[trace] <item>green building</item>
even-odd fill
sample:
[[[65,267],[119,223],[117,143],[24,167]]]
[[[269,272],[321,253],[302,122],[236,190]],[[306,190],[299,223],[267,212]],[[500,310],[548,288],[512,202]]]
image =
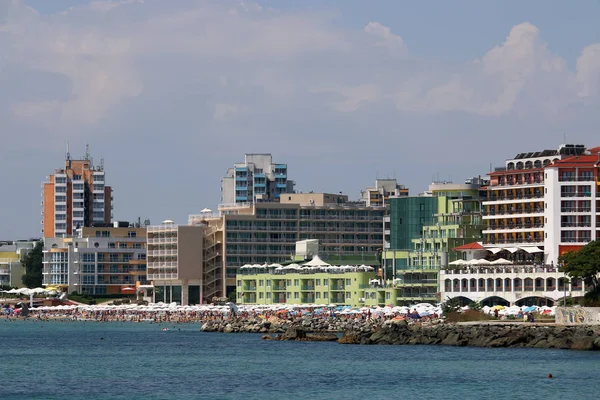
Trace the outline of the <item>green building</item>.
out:
[[[486,183],[477,177],[463,184],[435,183],[430,186],[424,197],[392,199],[389,221],[389,242],[382,256],[386,280],[383,288],[369,289],[365,294],[365,305],[386,304],[397,305],[439,301],[438,272],[442,267],[459,257],[459,253],[451,251],[456,247],[481,239],[484,226],[481,214],[481,197],[479,188]]]
[[[359,266],[330,266],[324,263],[320,266],[302,267],[296,263],[286,266],[277,265],[263,266],[256,265],[252,266],[248,265],[240,268],[236,278],[237,304],[261,304],[265,305],[283,303],[294,305],[307,304],[327,305],[331,304],[355,306],[360,306],[364,304],[365,291],[369,286],[369,282],[375,278],[375,273],[371,267]]]

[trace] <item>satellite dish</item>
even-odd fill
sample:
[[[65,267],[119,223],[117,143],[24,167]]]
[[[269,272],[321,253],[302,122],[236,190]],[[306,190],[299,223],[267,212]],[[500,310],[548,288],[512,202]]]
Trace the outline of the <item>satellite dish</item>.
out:
[[[174,224],[174,221],[173,221],[169,219],[165,220],[161,223],[164,225]]]

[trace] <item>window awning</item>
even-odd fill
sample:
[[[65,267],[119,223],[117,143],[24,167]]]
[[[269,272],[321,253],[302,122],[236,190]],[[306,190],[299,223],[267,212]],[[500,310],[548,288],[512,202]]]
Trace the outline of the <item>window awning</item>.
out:
[[[491,248],[487,249],[487,250],[493,253],[494,254],[495,254],[505,249],[499,248]]]
[[[504,250],[506,250],[510,252],[511,253],[513,253],[519,250],[519,248],[515,247],[507,247],[509,248],[504,248]]]
[[[529,253],[533,253],[544,252],[539,247],[533,246],[523,246],[525,247],[520,247],[520,249],[525,251]]]

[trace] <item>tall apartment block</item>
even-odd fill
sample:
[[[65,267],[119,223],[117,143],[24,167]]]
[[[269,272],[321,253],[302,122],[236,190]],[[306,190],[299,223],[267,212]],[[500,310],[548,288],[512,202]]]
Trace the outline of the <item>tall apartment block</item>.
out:
[[[549,190],[554,191],[559,189],[553,187],[549,188],[545,186],[546,174],[545,168],[566,158],[583,154],[585,150],[584,145],[562,145],[556,150],[546,150],[537,152],[521,153],[505,162],[505,167],[497,169],[489,174],[490,178],[487,199],[483,204],[484,208],[484,214],[483,218],[488,223],[484,233],[484,246],[494,253],[504,250],[514,253],[520,250],[525,251],[517,253],[524,259],[528,258],[527,254],[539,255],[538,259],[544,253],[545,231],[546,218],[553,219],[557,216],[545,210],[545,193]]]
[[[367,206],[384,206],[389,204],[390,198],[403,197],[407,197],[409,194],[409,190],[404,185],[398,184],[396,179],[376,179],[375,187],[371,188],[368,188],[361,192],[362,199]]]
[[[201,304],[204,298],[208,297],[203,290],[204,283],[203,258],[203,243],[205,226],[200,225],[194,226],[185,226],[177,225],[168,219],[163,224],[147,227],[147,279],[154,284],[154,301],[170,303],[175,302],[185,305],[196,304]]]
[[[55,170],[54,174],[48,176],[46,182],[42,184],[43,190],[42,196],[43,234],[44,238],[68,236],[73,236],[78,228],[97,226],[109,226],[112,216],[112,188],[105,185],[105,173],[102,161],[100,166],[94,166],[88,151],[84,159],[73,160],[67,150],[65,167]]]
[[[91,295],[114,294],[120,294],[124,288],[133,288],[146,283],[146,229],[142,227],[131,226],[127,223],[125,227],[84,228],[77,230],[76,235],[72,237],[64,237],[48,238],[44,239],[43,262],[43,285],[58,287],[70,293],[74,291]]]
[[[294,181],[288,180],[287,164],[273,163],[271,154],[246,154],[244,163],[236,163],[233,168],[228,169],[226,176],[221,179],[221,203],[225,204],[248,203],[252,203],[264,201],[278,201],[281,195],[285,193],[293,193],[294,189]]]

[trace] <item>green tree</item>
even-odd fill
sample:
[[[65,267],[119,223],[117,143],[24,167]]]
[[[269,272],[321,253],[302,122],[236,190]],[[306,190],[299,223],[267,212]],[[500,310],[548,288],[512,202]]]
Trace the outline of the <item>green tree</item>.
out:
[[[570,277],[583,279],[586,285],[592,287],[591,293],[597,294],[600,291],[598,275],[600,271],[600,241],[596,240],[589,243],[581,249],[563,254],[559,258],[559,262],[561,266],[560,270]]]
[[[233,290],[233,291],[229,293],[227,297],[228,297],[228,301],[231,302],[235,303],[236,301],[236,290]]]
[[[26,271],[22,278],[22,282],[26,287],[31,288],[39,287],[42,285],[43,253],[43,241],[36,242],[36,246],[20,260]]]

